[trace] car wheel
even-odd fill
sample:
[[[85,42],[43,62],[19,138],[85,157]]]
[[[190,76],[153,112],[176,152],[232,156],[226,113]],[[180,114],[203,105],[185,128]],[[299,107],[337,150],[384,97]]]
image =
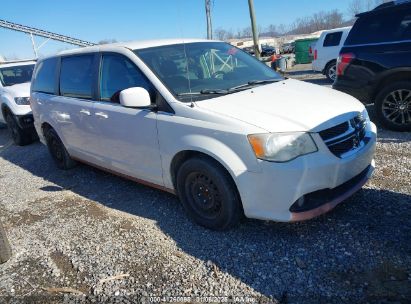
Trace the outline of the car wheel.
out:
[[[10,113],[8,113],[6,117],[6,119],[7,125],[11,133],[12,138],[15,144],[20,146],[24,146],[29,144],[33,142],[34,141],[33,134],[29,131],[31,130],[25,130],[21,128],[18,124],[16,119],[14,115]]]
[[[55,130],[50,128],[46,132],[45,137],[49,151],[58,168],[66,170],[73,168],[77,163],[71,158],[66,149],[63,143],[55,131]]]
[[[337,69],[336,62],[329,63],[326,69],[326,76],[329,81],[334,82],[336,78],[337,74]]]
[[[203,157],[196,157],[188,160],[182,164],[178,171],[176,184],[179,197],[186,212],[195,222],[207,228],[214,230],[227,230],[238,224],[243,216],[243,211],[240,199],[235,185],[231,177],[221,165],[214,161]]]
[[[377,96],[375,102],[375,110],[377,119],[381,124],[384,127],[391,130],[404,132],[405,131],[411,131],[411,82],[398,82],[387,86],[382,89]]]

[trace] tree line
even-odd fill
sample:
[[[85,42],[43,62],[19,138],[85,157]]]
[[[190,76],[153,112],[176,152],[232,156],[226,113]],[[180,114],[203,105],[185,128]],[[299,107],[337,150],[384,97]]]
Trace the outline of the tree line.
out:
[[[291,35],[308,34],[323,30],[324,30],[352,25],[355,21],[356,15],[362,12],[368,11],[385,2],[389,2],[391,0],[352,0],[349,4],[346,14],[338,10],[326,11],[321,11],[312,15],[296,19],[295,21],[287,25],[285,24],[271,24],[265,27],[259,26],[258,29],[259,36],[266,37],[277,37],[287,35]],[[226,29],[219,27],[214,32],[214,37],[219,40],[225,40],[247,38],[252,36],[251,26],[236,30]]]

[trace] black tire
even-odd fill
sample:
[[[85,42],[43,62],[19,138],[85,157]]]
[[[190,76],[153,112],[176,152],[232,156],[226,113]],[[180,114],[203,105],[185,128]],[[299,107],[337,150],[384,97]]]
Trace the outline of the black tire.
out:
[[[381,91],[378,94],[375,100],[375,112],[377,120],[381,125],[383,127],[390,130],[404,132],[411,131],[411,82],[396,82],[383,87]]]
[[[337,75],[337,68],[336,61],[331,61],[327,66],[325,70],[325,74],[327,78],[330,82],[334,83],[335,80]]]
[[[9,113],[7,114],[6,115],[6,119],[7,125],[9,129],[13,140],[16,145],[23,146],[30,144],[35,141],[36,137],[33,133],[33,130],[29,129],[26,130],[21,128],[18,124],[16,118],[13,114]]]
[[[215,161],[204,157],[197,157],[185,161],[178,170],[176,184],[179,197],[186,212],[192,220],[200,225],[213,230],[227,230],[237,225],[243,217],[243,208],[235,185],[229,173],[219,164]]]
[[[45,131],[45,137],[49,151],[58,168],[65,170],[71,169],[76,166],[77,162],[72,159],[68,153],[63,143],[57,134],[54,129],[51,128]]]

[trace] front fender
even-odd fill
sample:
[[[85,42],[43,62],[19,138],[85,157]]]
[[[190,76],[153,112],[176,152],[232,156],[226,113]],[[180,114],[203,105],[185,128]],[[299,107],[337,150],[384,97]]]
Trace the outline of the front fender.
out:
[[[171,164],[174,156],[183,151],[191,151],[200,152],[213,158],[226,168],[235,181],[235,177],[246,171],[255,172],[262,172],[251,146],[248,141],[247,136],[234,130],[225,129],[219,124],[203,122],[199,125],[193,124],[193,120],[190,120],[190,125],[186,125],[182,123],[174,123],[170,121],[158,120],[159,143],[162,159],[163,177],[165,186],[173,189],[173,183],[171,173]]]

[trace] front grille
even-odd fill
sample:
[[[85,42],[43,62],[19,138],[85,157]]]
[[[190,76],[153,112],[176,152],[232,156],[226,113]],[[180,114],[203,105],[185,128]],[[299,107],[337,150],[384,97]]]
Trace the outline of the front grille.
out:
[[[338,125],[328,129],[319,132],[319,134],[331,152],[338,157],[342,157],[346,153],[356,149],[362,146],[365,142],[364,140],[366,132],[366,121],[360,112],[359,114],[350,120]]]
[[[328,140],[338,136],[339,135],[344,133],[348,130],[349,126],[349,122],[345,122],[336,126],[325,130],[320,132],[320,136],[321,136],[323,140]]]

